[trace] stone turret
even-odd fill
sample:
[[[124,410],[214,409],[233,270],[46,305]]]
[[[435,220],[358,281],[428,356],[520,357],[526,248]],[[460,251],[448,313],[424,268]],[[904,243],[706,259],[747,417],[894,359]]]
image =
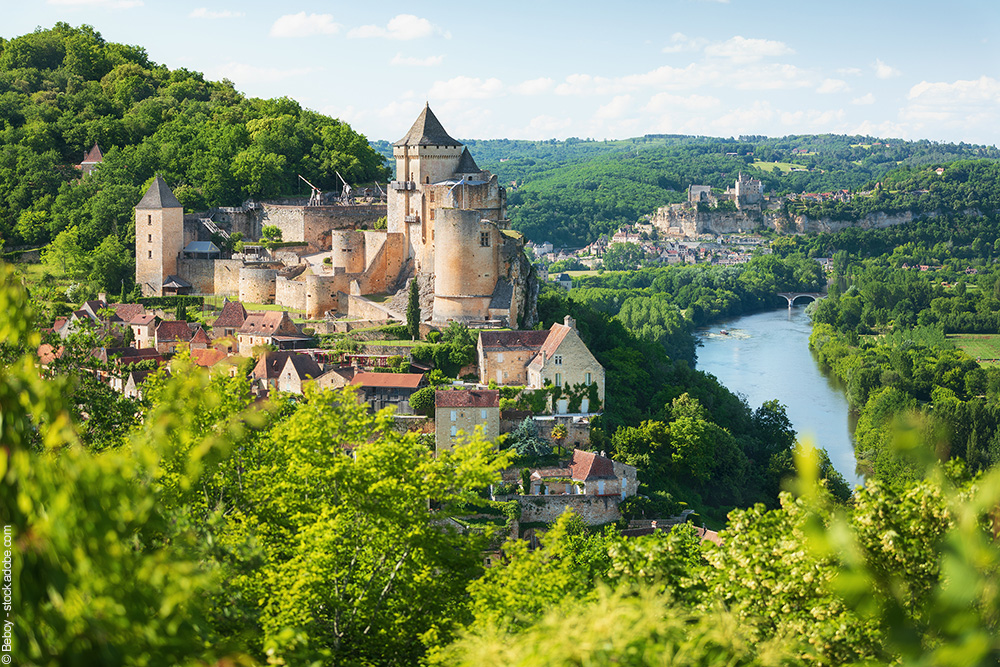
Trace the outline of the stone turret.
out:
[[[161,176],[156,175],[148,190],[135,208],[136,254],[136,280],[145,296],[162,296],[164,283],[167,277],[178,274],[178,259],[183,249],[183,208]]]

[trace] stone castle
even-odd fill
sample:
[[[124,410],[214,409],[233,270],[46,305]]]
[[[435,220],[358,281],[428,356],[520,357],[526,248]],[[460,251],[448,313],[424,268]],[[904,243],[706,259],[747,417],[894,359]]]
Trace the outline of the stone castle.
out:
[[[389,295],[405,287],[411,278],[433,288],[425,313],[434,322],[459,321],[528,328],[536,322],[537,279],[523,252],[524,237],[508,228],[505,191],[494,174],[480,169],[465,146],[451,137],[427,105],[404,137],[393,145],[397,178],[389,184],[386,202],[293,205],[249,203],[239,208],[221,208],[202,214],[185,216],[181,205],[159,175],[136,207],[136,279],[145,295],[162,295],[175,289],[237,297],[242,301],[272,303],[303,310],[310,319],[330,313],[351,314],[352,306],[360,308],[365,295]],[[267,256],[247,255],[226,258],[210,240],[212,234],[240,232],[248,239],[257,239],[264,225],[278,226],[284,241],[302,244]],[[386,229],[371,229],[382,215],[387,218]]]

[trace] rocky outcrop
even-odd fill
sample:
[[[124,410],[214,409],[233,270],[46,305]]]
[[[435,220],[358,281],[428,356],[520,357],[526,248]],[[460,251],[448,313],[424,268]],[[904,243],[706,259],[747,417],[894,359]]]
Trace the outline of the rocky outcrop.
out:
[[[694,207],[684,204],[676,204],[660,208],[649,220],[664,236],[680,238],[687,237],[692,238],[702,234],[727,234],[751,232],[761,227],[788,234],[805,233],[832,233],[855,227],[863,230],[884,228],[914,221],[916,216],[911,212],[892,213],[877,212],[869,214],[858,220],[836,220],[829,218],[814,218],[804,215],[797,215],[789,218],[780,210],[745,210],[734,212],[699,211]]]

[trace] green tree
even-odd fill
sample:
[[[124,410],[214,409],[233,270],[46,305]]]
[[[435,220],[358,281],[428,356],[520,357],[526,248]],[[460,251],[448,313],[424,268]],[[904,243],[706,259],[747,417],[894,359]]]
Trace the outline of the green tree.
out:
[[[78,278],[86,273],[88,266],[85,252],[79,243],[79,230],[75,227],[70,227],[59,233],[46,249],[42,253],[42,263],[54,274],[71,278]]]
[[[434,418],[435,414],[435,403],[436,387],[432,386],[428,386],[418,390],[411,395],[408,402],[415,413]]]
[[[92,266],[89,279],[101,290],[107,292],[120,292],[124,293],[126,284],[131,285],[135,273],[133,261],[130,254],[116,235],[108,235],[92,254]]]
[[[406,325],[412,340],[417,340],[420,336],[420,327],[421,315],[419,299],[419,287],[417,279],[414,277],[410,282],[408,296],[408,303],[406,313],[407,322]]]

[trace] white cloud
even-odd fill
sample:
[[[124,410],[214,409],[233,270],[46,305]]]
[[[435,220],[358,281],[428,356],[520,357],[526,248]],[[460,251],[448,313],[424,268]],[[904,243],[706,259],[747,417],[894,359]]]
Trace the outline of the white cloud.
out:
[[[553,79],[546,77],[539,78],[525,81],[512,87],[512,91],[517,94],[524,95],[538,95],[547,92],[553,87],[554,83]]]
[[[987,76],[983,76],[976,80],[959,80],[952,83],[922,81],[912,87],[908,95],[908,99],[927,104],[954,106],[959,106],[1000,103],[1000,81]]]
[[[389,63],[394,66],[404,66],[423,67],[436,66],[442,64],[444,57],[443,55],[431,56],[424,58],[408,57],[404,57],[401,53],[397,53]]]
[[[245,12],[237,12],[228,10],[220,11],[213,11],[203,7],[194,9],[189,15],[189,18],[221,19],[230,18],[237,18],[245,16]]]
[[[324,34],[337,34],[342,26],[334,22],[332,14],[307,14],[303,11],[296,14],[285,15],[276,20],[270,31],[270,37],[293,38]]]
[[[620,95],[614,97],[609,103],[598,108],[595,114],[595,118],[606,119],[621,118],[630,109],[632,100],[631,95]]]
[[[409,14],[400,14],[389,20],[385,27],[373,25],[364,25],[353,29],[348,32],[348,37],[355,38],[381,38],[397,40],[410,40],[428,37],[436,33],[443,34],[446,38],[451,35],[434,26],[426,19]]]
[[[252,82],[275,82],[294,77],[305,76],[319,71],[321,69],[310,67],[283,69],[272,67],[259,67],[243,63],[231,62],[218,67],[213,73],[213,78],[220,78],[224,77],[238,83],[243,82],[247,83]]]
[[[559,95],[583,95],[604,94],[615,92],[615,85],[614,80],[603,77],[596,77],[586,74],[572,74],[567,77],[564,83],[559,84],[555,89],[555,93]]]
[[[60,6],[75,7],[101,8],[114,9],[126,9],[143,6],[143,0],[47,0],[47,4]]]
[[[680,96],[665,92],[661,92],[654,95],[642,109],[643,112],[660,114],[678,110],[693,111],[703,111],[719,107],[721,102],[717,97],[697,95]]]
[[[661,50],[665,53],[677,53],[691,51],[698,51],[708,44],[708,40],[704,38],[690,38],[682,33],[678,32],[671,35],[670,40],[670,44]]]
[[[859,76],[862,74],[862,70],[858,68],[840,68],[835,71],[839,74],[845,76]]]
[[[501,81],[495,78],[483,79],[476,77],[459,76],[446,81],[438,81],[433,84],[428,97],[442,99],[484,99],[498,96],[502,92],[504,87]]]
[[[843,80],[827,78],[823,81],[816,90],[817,93],[824,94],[828,94],[844,92],[848,92],[850,89],[849,85]]]
[[[782,42],[772,40],[747,38],[736,36],[724,42],[712,44],[705,48],[705,53],[710,56],[729,59],[734,62],[739,63],[755,62],[766,57],[773,57],[794,54],[793,50]]]
[[[875,97],[870,91],[869,93],[851,100],[851,103],[855,105],[870,105],[875,103]]]
[[[877,59],[873,65],[876,77],[880,79],[887,79],[899,76],[902,73],[897,69],[887,64],[879,59]]]

